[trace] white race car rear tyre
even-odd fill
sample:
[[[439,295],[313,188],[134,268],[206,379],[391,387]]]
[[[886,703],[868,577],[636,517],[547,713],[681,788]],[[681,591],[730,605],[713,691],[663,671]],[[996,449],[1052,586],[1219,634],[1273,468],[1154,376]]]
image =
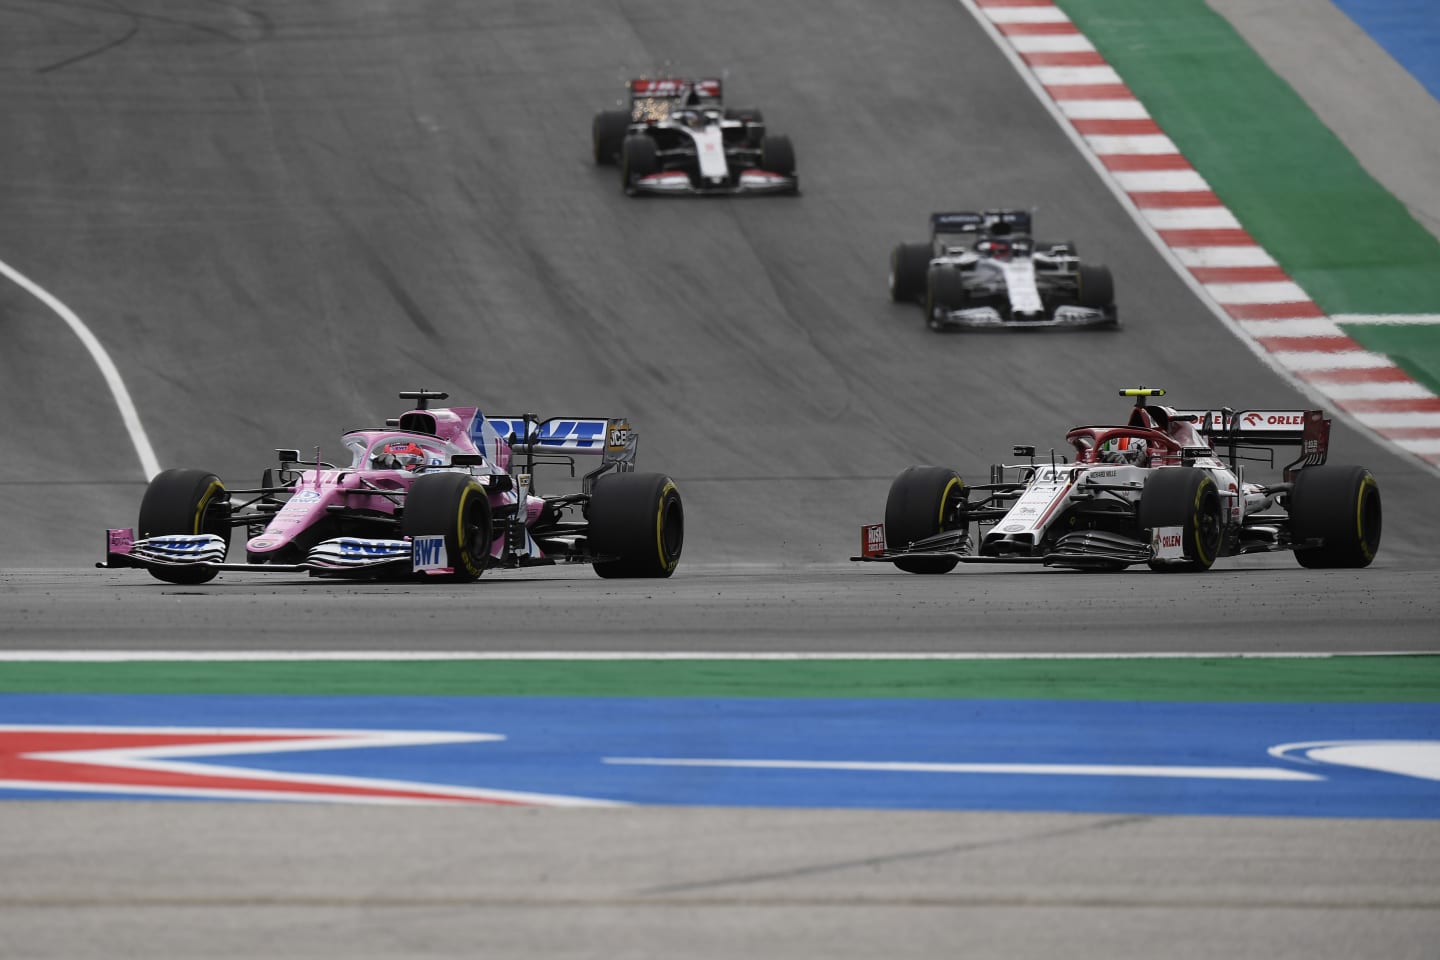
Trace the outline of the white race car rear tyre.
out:
[[[1382,509],[1380,492],[1374,476],[1364,467],[1320,465],[1302,468],[1297,474],[1289,498],[1292,538],[1298,543],[1314,539],[1324,542],[1319,547],[1294,550],[1296,560],[1305,568],[1357,568],[1369,566],[1378,551],[1382,529]]]

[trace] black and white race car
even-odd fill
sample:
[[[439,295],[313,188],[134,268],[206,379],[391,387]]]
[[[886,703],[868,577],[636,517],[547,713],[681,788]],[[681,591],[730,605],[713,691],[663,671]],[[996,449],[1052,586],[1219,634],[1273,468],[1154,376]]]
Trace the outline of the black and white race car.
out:
[[[1136,400],[1125,423],[1075,426],[1064,436],[1072,453],[1036,457],[1034,445],[1016,445],[1013,452],[1025,462],[991,465],[987,482],[967,485],[955,470],[936,466],[911,466],[894,479],[887,497],[884,522],[863,525],[861,554],[853,560],[888,562],[912,574],[941,574],[961,563],[1029,563],[1078,569],[1117,570],[1142,563],[1157,571],[1207,571],[1218,557],[1270,551],[1292,551],[1300,566],[1311,568],[1363,568],[1376,558],[1382,531],[1381,494],[1375,478],[1364,466],[1326,464],[1331,421],[1319,410],[1176,409],[1153,402],[1164,390],[1141,387],[1120,391]],[[1255,479],[1251,470],[1273,471],[1281,446],[1299,451],[1275,479]]]
[[[595,115],[592,130],[594,158],[596,165],[619,164],[625,194],[715,194],[794,193],[798,191],[794,149],[788,137],[768,134],[759,109],[723,107],[721,79],[637,78],[628,83],[629,110],[606,110]]]
[[[930,329],[970,328],[1119,327],[1111,273],[1106,266],[1082,264],[1072,241],[1037,243],[1031,236],[1032,217],[1028,211],[1004,209],[981,212],[940,212],[931,215],[931,240],[927,243],[907,243],[896,246],[891,254],[890,291],[894,302],[922,302]]]

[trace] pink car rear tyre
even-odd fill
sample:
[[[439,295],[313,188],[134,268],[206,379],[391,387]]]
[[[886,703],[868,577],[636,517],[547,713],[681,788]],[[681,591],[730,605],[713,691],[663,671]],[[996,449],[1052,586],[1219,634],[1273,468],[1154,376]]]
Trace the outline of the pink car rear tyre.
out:
[[[588,552],[600,558],[591,563],[595,571],[602,578],[663,578],[671,576],[677,566],[683,545],[684,515],[678,488],[668,476],[656,474],[618,473],[599,477],[586,511]]]

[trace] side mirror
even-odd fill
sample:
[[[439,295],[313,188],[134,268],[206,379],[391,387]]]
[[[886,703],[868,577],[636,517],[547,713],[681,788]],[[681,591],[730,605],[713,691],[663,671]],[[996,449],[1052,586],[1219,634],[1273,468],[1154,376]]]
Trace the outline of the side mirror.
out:
[[[300,459],[298,449],[281,449],[277,448],[276,452],[278,459],[281,464],[296,462]]]
[[[484,460],[483,456],[479,454],[453,454],[450,461],[452,466],[478,466],[483,464]]]
[[[1012,451],[1012,455],[1016,457],[1020,457],[1033,458],[1037,449],[1032,445],[1014,445]]]

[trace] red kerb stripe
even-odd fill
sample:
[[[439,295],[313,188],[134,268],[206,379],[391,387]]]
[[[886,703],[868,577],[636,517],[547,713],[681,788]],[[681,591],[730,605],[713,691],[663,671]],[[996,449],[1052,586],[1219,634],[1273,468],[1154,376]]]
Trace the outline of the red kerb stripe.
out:
[[[1358,398],[1339,401],[1339,406],[1349,412],[1358,413],[1440,413],[1440,397],[1429,397],[1425,398]]]
[[[1361,347],[1347,336],[1282,337],[1262,336],[1256,338],[1256,342],[1270,352],[1287,351],[1298,351],[1332,353],[1358,351]]]
[[[1139,154],[1107,154],[1099,156],[1106,169],[1117,172],[1175,170],[1192,170],[1193,167],[1188,160],[1178,153],[1168,154],[1145,155]]]
[[[1137,135],[1158,134],[1163,132],[1153,119],[1144,118],[1134,119],[1075,119],[1070,122],[1079,133],[1087,135]]]
[[[1387,383],[1414,382],[1412,378],[1397,366],[1350,369],[1337,369],[1310,371],[1296,371],[1299,377],[1310,382],[1320,384],[1327,383],[1338,384]]]
[[[1046,91],[1056,100],[1111,100],[1134,99],[1133,93],[1124,83],[1110,83],[1108,84],[1062,84],[1046,85]]]
[[[1078,29],[1072,22],[1041,22],[1037,23],[1023,22],[1003,22],[994,24],[1002,34],[1008,36],[1039,36],[1076,35],[1080,33]]]
[[[1193,190],[1189,191],[1137,191],[1129,194],[1138,207],[1154,209],[1167,209],[1191,207],[1214,207],[1222,205],[1218,197],[1211,190]]]
[[[1103,66],[1107,63],[1097,51],[1049,51],[1047,52],[1037,52],[1021,53],[1021,58],[1031,67],[1052,66]]]
[[[1227,312],[1236,319],[1251,320],[1297,318],[1316,318],[1325,316],[1324,312],[1312,301],[1248,304],[1222,304]],[[1352,349],[1360,349],[1357,344]]]
[[[1201,283],[1234,283],[1287,281],[1291,278],[1277,265],[1264,266],[1232,267],[1191,267],[1191,272]]]
[[[1200,229],[1173,229],[1157,231],[1162,239],[1172,247],[1239,246],[1252,246],[1257,245],[1253,237],[1242,228],[1202,228]]]

